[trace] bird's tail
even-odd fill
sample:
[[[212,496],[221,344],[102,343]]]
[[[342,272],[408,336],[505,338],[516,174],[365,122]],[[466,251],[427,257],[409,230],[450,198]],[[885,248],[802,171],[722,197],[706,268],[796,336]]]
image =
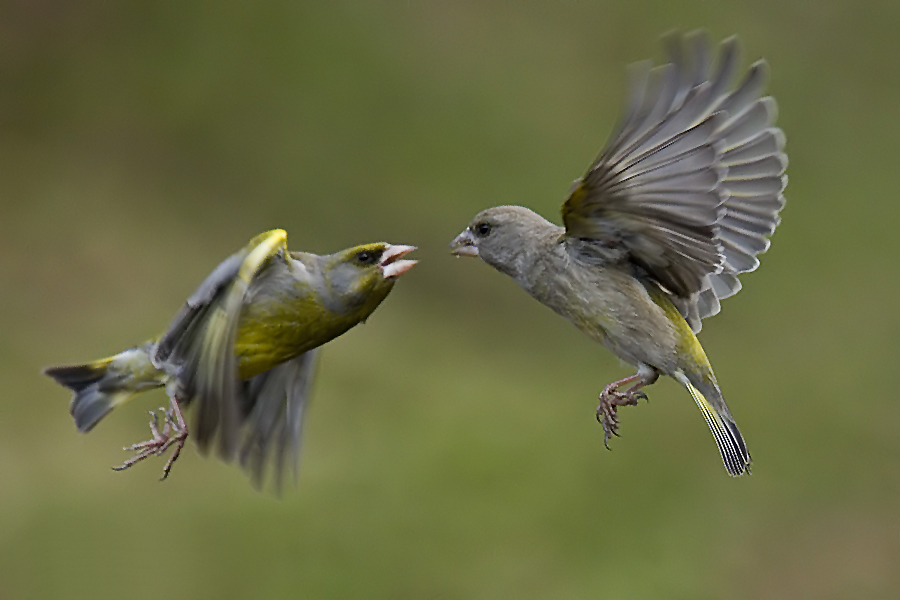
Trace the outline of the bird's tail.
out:
[[[743,438],[721,397],[717,394],[718,403],[722,408],[718,408],[689,381],[685,375],[680,382],[687,388],[703,414],[717,444],[727,471],[732,476],[736,477],[750,472],[751,458]],[[711,392],[715,391],[714,386]]]
[[[87,432],[114,408],[138,392],[164,386],[166,382],[166,374],[152,365],[150,357],[153,342],[146,342],[141,345],[110,357],[82,364],[51,367],[45,369],[43,373],[74,392],[70,405],[70,411],[80,432]]]

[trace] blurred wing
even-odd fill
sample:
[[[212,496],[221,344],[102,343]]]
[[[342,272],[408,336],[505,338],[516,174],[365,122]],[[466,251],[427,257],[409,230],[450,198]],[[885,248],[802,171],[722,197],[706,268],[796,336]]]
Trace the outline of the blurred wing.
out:
[[[241,383],[234,348],[236,334],[244,298],[253,281],[270,258],[286,251],[286,233],[282,230],[273,230],[256,237],[242,250],[219,265],[190,298],[156,346],[153,358],[154,364],[175,376],[178,384],[177,396],[185,405],[194,401],[198,404],[195,431],[198,446],[204,451],[215,435],[219,433],[219,450],[224,459],[231,459],[237,447],[241,422]]]
[[[683,314],[693,316],[692,326],[699,327],[698,296],[705,289],[724,291],[730,281],[719,274],[733,275],[768,244],[763,236],[772,231],[778,215],[762,198],[765,193],[779,196],[784,185],[783,135],[771,126],[776,112],[773,99],[759,97],[766,78],[765,62],[756,62],[736,89],[730,85],[739,63],[736,38],[722,42],[718,66],[712,72],[708,38],[698,32],[685,38],[673,36],[665,41],[671,63],[651,70],[646,62],[632,68],[626,114],[586,176],[577,181],[562,210],[568,237],[597,246],[621,248],[677,299]]]
[[[171,367],[170,360],[183,343],[202,322],[209,309],[236,276],[247,254],[245,249],[224,260],[204,281],[200,286],[188,299],[185,304],[173,320],[168,329],[159,340],[153,350],[152,359],[155,366],[162,368],[167,366]]]
[[[248,380],[244,387],[244,398],[249,412],[245,418],[246,428],[240,452],[240,464],[250,474],[255,486],[261,489],[267,460],[272,457],[275,490],[281,491],[285,472],[289,467],[295,481],[297,477],[299,452],[302,435],[302,424],[307,405],[319,349],[314,349]]]

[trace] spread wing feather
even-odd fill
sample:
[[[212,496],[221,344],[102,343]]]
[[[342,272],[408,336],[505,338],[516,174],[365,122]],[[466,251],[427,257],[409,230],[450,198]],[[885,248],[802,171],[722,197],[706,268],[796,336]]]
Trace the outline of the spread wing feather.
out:
[[[319,349],[314,349],[245,381],[244,396],[249,413],[245,416],[246,428],[240,451],[240,464],[250,475],[256,487],[261,489],[267,463],[271,461],[275,490],[280,491],[283,485],[285,471],[290,471],[296,481],[303,420],[305,415]]]
[[[774,99],[761,96],[769,73],[763,60],[752,65],[741,82],[733,87],[740,59],[736,37],[722,42],[717,66],[713,71],[709,41],[703,33],[682,37],[673,34],[665,42],[670,63],[652,69],[648,61],[631,67],[625,114],[607,144],[585,176],[576,182],[562,209],[567,238],[579,241],[572,247],[596,246],[624,248],[629,258],[667,289],[695,331],[700,331],[700,320],[719,311],[719,301],[739,291],[738,274],[757,267],[757,255],[766,250],[784,201],[786,159],[783,133],[773,126],[777,111]]]
[[[254,280],[270,258],[286,251],[286,233],[282,230],[273,230],[256,237],[243,249],[220,264],[189,299],[155,347],[152,358],[155,365],[167,371],[176,381],[175,395],[184,404],[197,403],[194,433],[198,446],[205,451],[217,436],[219,453],[227,460],[233,458],[238,446],[243,420],[242,407],[245,403],[234,347],[241,311],[245,296]]]

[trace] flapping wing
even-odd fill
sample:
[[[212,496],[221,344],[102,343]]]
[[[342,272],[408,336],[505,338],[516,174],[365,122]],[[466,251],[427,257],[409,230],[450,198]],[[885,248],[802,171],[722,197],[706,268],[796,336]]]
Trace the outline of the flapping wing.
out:
[[[718,224],[717,238],[721,244],[724,257],[721,272],[708,275],[697,299],[697,321],[691,325],[697,333],[700,329],[700,319],[717,314],[720,308],[719,301],[736,293],[742,288],[737,276],[741,273],[755,270],[759,264],[757,256],[768,249],[770,242],[767,236],[771,235],[780,221],[779,213],[786,203],[783,194],[787,181],[784,172],[787,166],[787,156],[783,151],[785,139],[780,129],[768,127],[740,144],[729,148],[723,155],[722,161],[729,169],[722,186],[727,195],[723,204],[725,212]]]
[[[299,450],[302,436],[302,423],[306,410],[319,349],[314,349],[246,381],[244,385],[245,417],[245,432],[240,452],[240,464],[250,475],[256,488],[262,487],[267,462],[271,459],[275,491],[282,490],[285,471],[290,470],[296,480],[298,469]]]
[[[242,396],[242,387],[234,347],[241,310],[245,296],[253,281],[269,259],[281,253],[286,256],[286,233],[282,230],[274,230],[257,236],[242,250],[221,263],[190,298],[157,344],[153,354],[154,364],[172,374],[177,382],[177,397],[185,404],[196,402],[195,438],[201,450],[207,449],[214,437],[218,434],[220,455],[228,461],[233,457],[240,439]]]
[[[700,32],[685,37],[671,35],[665,42],[671,63],[653,69],[645,62],[632,68],[626,114],[586,176],[577,181],[562,210],[567,236],[596,246],[621,248],[667,290],[695,330],[699,330],[701,317],[709,315],[719,299],[735,292],[736,274],[756,267],[756,255],[765,250],[783,204],[784,173],[783,134],[773,127],[776,106],[772,97],[759,98],[767,75],[765,62],[755,62],[737,88],[731,86],[739,61],[736,38],[722,42],[717,66],[712,69],[708,38]]]

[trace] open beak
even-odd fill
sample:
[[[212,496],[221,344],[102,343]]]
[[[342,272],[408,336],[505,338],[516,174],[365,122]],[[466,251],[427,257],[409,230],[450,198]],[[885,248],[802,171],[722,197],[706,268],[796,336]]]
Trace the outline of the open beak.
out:
[[[474,239],[469,229],[467,228],[450,243],[451,253],[458,257],[465,256],[476,257],[480,255]]]
[[[394,245],[388,244],[382,255],[378,265],[381,270],[383,277],[388,278],[396,277],[404,273],[414,266],[418,262],[415,260],[399,260],[408,253],[416,250],[416,246],[402,245]]]

